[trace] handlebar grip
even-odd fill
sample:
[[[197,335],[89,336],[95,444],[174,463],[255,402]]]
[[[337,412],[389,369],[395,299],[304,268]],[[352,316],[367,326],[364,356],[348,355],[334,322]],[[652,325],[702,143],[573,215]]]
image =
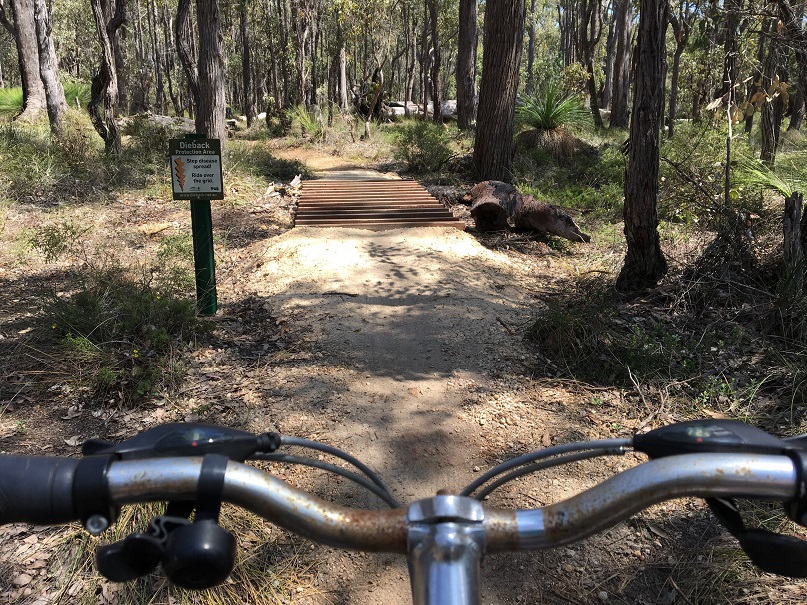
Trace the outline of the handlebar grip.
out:
[[[73,499],[73,486],[76,469],[81,460],[68,458],[24,456],[0,456],[0,525],[15,522],[25,522],[35,524],[59,524],[77,520],[79,516]]]

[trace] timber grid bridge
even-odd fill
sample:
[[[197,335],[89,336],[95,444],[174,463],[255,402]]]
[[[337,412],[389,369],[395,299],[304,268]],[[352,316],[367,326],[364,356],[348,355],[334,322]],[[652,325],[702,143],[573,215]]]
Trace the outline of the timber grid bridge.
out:
[[[393,179],[378,179],[356,180],[321,178],[303,181],[294,226],[359,228],[373,230],[383,230],[410,227],[453,227],[464,230],[466,222],[453,216],[451,212],[416,181]]]

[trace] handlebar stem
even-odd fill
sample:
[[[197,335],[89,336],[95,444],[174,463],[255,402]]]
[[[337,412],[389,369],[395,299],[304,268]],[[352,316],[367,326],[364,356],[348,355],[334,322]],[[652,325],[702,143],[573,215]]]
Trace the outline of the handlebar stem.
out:
[[[485,549],[484,510],[478,501],[466,497],[446,495],[437,496],[413,503],[409,508],[407,518],[409,528],[408,533],[409,567],[413,601],[414,605],[478,605],[480,564]]]

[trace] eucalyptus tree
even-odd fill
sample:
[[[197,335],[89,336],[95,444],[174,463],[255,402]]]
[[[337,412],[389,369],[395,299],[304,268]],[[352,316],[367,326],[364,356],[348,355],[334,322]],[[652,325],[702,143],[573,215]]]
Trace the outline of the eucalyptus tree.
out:
[[[602,0],[578,0],[578,21],[576,45],[579,60],[585,67],[588,73],[587,84],[590,106],[595,126],[599,128],[603,128],[603,122],[599,111],[598,94],[595,76],[595,60],[596,50],[603,31]]]
[[[670,10],[669,20],[675,42],[675,47],[670,78],[670,92],[667,135],[669,139],[674,139],[675,122],[678,111],[679,82],[681,67],[681,58],[689,40],[690,34],[698,12],[698,0],[679,0],[677,10]]]
[[[88,109],[94,127],[104,141],[107,153],[121,154],[121,140],[115,117],[119,92],[117,68],[115,58],[115,48],[118,32],[125,20],[125,7],[124,0],[91,0],[90,2],[96,26],[101,52],[100,67],[92,81],[92,96]],[[101,104],[105,111],[101,116]]]
[[[508,181],[512,180],[512,161],[515,103],[517,91],[523,39],[525,14],[523,0],[488,0],[485,7],[483,46],[483,60],[477,121],[473,158],[475,170],[479,179]]]
[[[218,0],[195,0],[196,24],[195,36],[198,41],[198,48],[193,45],[194,32],[190,0],[179,0],[175,28],[175,33],[178,55],[194,98],[195,108],[195,124],[197,133],[222,140],[222,145],[226,139],[225,116],[226,105],[225,100],[224,66],[222,52],[222,35],[220,4]]]
[[[626,256],[616,284],[620,291],[631,292],[654,286],[667,271],[667,264],[660,247],[657,206],[659,183],[659,152],[661,121],[664,99],[663,77],[666,58],[665,41],[669,7],[668,0],[640,0],[638,35],[636,53],[634,100],[631,115],[628,162],[625,173],[624,193],[625,197],[623,215],[627,249]]]
[[[464,130],[469,128],[474,118],[474,103],[476,92],[477,27],[478,13],[477,0],[460,0],[459,5],[457,66],[456,71],[457,103],[457,115],[458,127]],[[530,43],[534,50],[534,20],[532,20]],[[532,7],[531,16],[535,11],[535,0],[532,0]],[[532,70],[528,69],[529,77],[532,77]]]
[[[10,6],[14,24],[13,29],[16,45],[23,96],[23,112],[16,118],[22,120],[35,120],[45,111],[46,105],[45,89],[39,71],[39,50],[34,15],[34,0],[10,0]]]
[[[614,17],[615,49],[612,85],[610,128],[627,128],[629,123],[630,57],[631,59],[630,44],[633,16],[632,4],[631,0],[614,0]]]
[[[799,130],[805,115],[805,100],[807,96],[807,26],[804,19],[805,3],[801,2],[795,6],[788,0],[778,0],[778,4],[782,23],[788,46],[794,51],[798,72],[796,93],[793,100],[794,105],[791,111],[791,119],[787,130]]]
[[[34,0],[33,12],[38,51],[39,67],[39,74],[44,87],[47,112],[52,133],[58,136],[62,135],[63,125],[63,116],[67,106],[63,87],[59,75],[58,60],[52,33],[52,12],[44,0]]]

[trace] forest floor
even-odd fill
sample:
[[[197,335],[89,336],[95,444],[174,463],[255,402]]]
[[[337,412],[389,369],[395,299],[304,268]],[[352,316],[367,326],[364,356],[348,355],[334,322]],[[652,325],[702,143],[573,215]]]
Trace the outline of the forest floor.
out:
[[[522,337],[536,307],[564,290],[572,278],[609,262],[615,271],[622,252],[574,244],[559,252],[542,242],[513,236],[481,236],[470,230],[421,228],[376,232],[348,229],[289,228],[294,197],[261,195],[245,206],[214,205],[214,229],[227,234],[227,245],[217,253],[219,312],[207,321],[212,331],[187,352],[188,373],[180,390],[131,410],[117,404],[96,408],[72,390],[64,366],[27,372],[9,362],[2,368],[17,393],[0,406],[0,451],[76,455],[82,440],[95,436],[118,439],[160,422],[176,420],[218,422],[254,431],[275,431],[330,443],[355,455],[377,471],[398,499],[407,503],[445,488],[456,492],[497,462],[546,446],[590,439],[617,437],[679,419],[667,410],[663,392],[593,386],[537,372],[534,358],[541,354]],[[617,603],[632,604],[804,602],[801,586],[760,574],[737,575],[737,546],[710,517],[702,501],[682,500],[660,505],[579,544],[543,553],[492,555],[482,563],[482,602],[491,605],[526,603]],[[272,530],[270,545],[297,565],[275,596],[280,603],[401,604],[410,602],[406,564],[399,556],[342,552]],[[0,601],[16,605],[75,603],[88,589],[96,594],[84,602],[128,602],[110,584],[91,584],[87,574],[66,576],[53,559],[54,544],[64,541],[64,531],[15,525],[0,529]],[[164,200],[142,197],[82,210],[84,220],[140,255],[151,254],[158,239],[190,228],[187,210]],[[16,262],[7,253],[0,266],[3,351],[39,355],[24,342],[42,309],[41,290],[58,284],[59,270],[40,261]],[[496,507],[535,507],[561,500],[641,461],[636,455],[581,462],[517,480],[493,493],[485,503]],[[273,467],[286,481],[343,504],[373,507],[380,505],[343,482],[306,469]],[[356,167],[315,150],[272,151],[303,162],[313,171]],[[42,208],[16,208],[4,222],[7,233],[44,220]],[[150,603],[189,603],[179,590]],[[456,214],[467,218],[467,208],[458,205]]]

